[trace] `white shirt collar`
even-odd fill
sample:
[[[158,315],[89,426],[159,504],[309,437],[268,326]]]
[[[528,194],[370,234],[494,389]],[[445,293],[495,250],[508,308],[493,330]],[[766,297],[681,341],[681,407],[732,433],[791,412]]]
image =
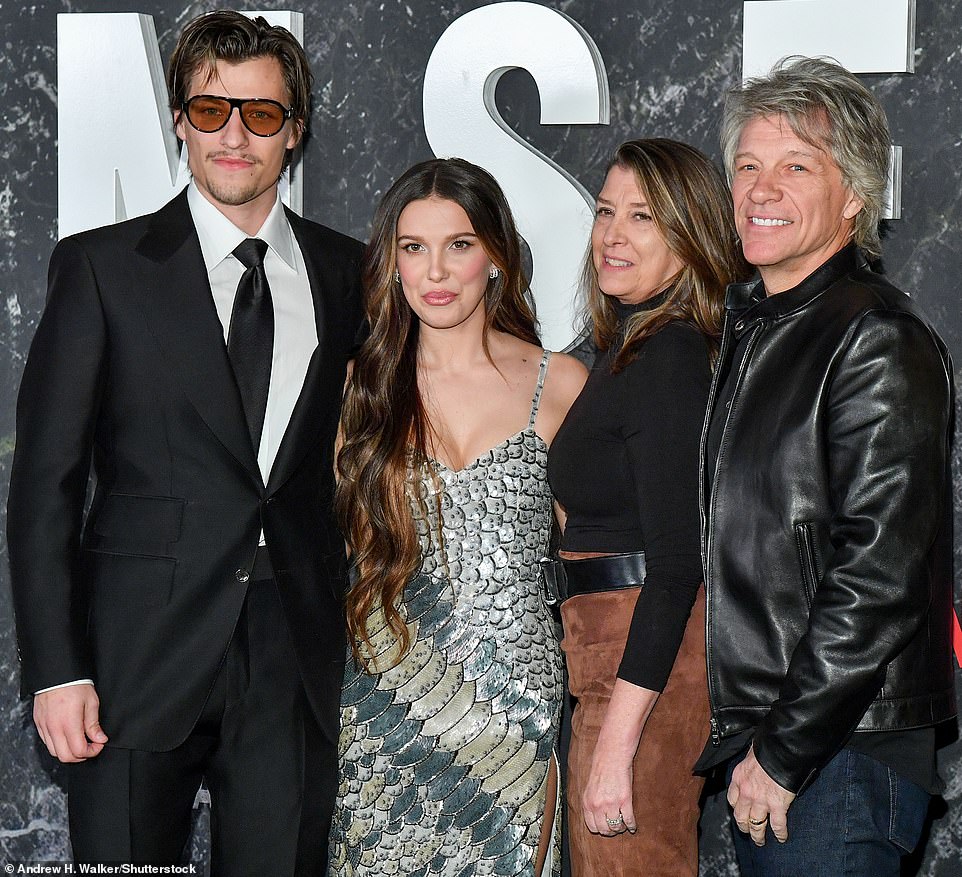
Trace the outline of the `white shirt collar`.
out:
[[[208,273],[228,257],[239,244],[250,235],[238,228],[200,192],[192,180],[188,186],[187,196],[189,208],[197,231],[203,256]],[[255,237],[265,241],[271,250],[291,268],[297,270],[294,249],[293,233],[278,193],[274,206]]]

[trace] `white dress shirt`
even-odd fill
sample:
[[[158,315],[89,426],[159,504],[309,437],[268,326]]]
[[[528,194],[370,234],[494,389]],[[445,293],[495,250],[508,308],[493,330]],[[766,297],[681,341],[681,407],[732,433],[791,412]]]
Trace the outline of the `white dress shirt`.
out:
[[[303,384],[309,363],[318,342],[312,294],[303,257],[279,198],[256,236],[268,244],[264,265],[271,291],[275,320],[272,368],[264,425],[258,452],[258,463],[265,485]],[[191,182],[188,188],[188,202],[198,235],[216,309],[221,322],[226,343],[237,286],[245,268],[231,253],[248,235],[230,222]]]

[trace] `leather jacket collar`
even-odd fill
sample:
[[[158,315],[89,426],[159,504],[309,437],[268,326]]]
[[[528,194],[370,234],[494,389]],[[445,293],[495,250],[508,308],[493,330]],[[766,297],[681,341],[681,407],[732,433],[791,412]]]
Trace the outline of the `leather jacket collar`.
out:
[[[766,297],[763,282],[757,275],[750,281],[730,284],[727,289],[725,302],[726,316],[729,312],[732,318],[744,316],[753,320],[757,318],[774,319],[789,315],[806,306],[832,286],[835,282],[857,270],[869,268],[868,261],[860,249],[853,243],[845,246],[793,288],[771,296]],[[750,315],[745,313],[749,308],[753,309]]]

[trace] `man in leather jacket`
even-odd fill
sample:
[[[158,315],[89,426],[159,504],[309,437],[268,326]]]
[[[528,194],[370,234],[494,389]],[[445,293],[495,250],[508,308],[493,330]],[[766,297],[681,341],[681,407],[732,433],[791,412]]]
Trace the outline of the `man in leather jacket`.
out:
[[[935,767],[935,725],[956,715],[950,638],[952,542],[949,456],[953,406],[952,369],[944,344],[912,301],[868,265],[880,255],[878,228],[886,185],[890,139],[883,109],[857,79],[835,63],[794,57],[730,94],[721,138],[732,186],[736,223],[747,260],[758,267],[759,280],[729,287],[723,336],[702,442],[701,504],[708,607],[708,671],[713,733],[698,768],[727,762],[739,865],[745,874],[899,874],[899,858],[917,844],[931,793],[940,789]]]

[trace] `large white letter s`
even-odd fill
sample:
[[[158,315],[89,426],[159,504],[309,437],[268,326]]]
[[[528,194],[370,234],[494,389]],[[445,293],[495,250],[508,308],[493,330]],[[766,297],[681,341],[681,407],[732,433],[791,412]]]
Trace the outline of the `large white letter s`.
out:
[[[586,30],[564,14],[530,2],[503,2],[476,9],[453,22],[440,38],[426,66],[423,96],[424,127],[430,145],[437,156],[459,156],[486,168],[498,179],[508,199],[520,231],[531,249],[534,265],[532,286],[545,345],[562,350],[578,338],[574,322],[578,278],[592,219],[592,199],[572,176],[517,135],[499,115],[494,97],[498,79],[509,69],[522,68],[532,74],[541,95],[541,124],[608,124],[609,104],[607,76],[600,53]]]

